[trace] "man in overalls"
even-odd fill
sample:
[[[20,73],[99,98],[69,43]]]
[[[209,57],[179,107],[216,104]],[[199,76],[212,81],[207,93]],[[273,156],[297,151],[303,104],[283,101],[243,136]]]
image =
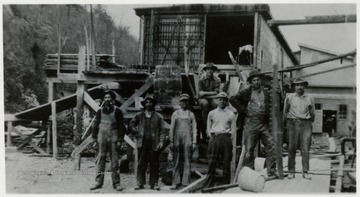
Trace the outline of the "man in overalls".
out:
[[[170,129],[169,133],[170,141],[172,142],[170,147],[173,151],[173,158],[174,164],[171,190],[177,189],[179,185],[187,186],[190,182],[190,174],[191,170],[190,161],[192,156],[192,152],[196,146],[196,124],[195,115],[188,109],[190,96],[187,94],[181,94],[179,99],[181,108],[175,111],[172,115]],[[180,169],[183,169],[182,177],[180,173]],[[183,163],[180,162],[183,157]]]
[[[96,184],[89,190],[94,190],[102,187],[104,180],[104,176],[107,153],[110,153],[111,163],[111,174],[113,186],[115,190],[121,191],[122,189],[120,186],[120,181],[118,157],[118,148],[120,147],[124,137],[126,130],[124,123],[122,111],[114,105],[115,98],[116,98],[115,94],[111,91],[105,91],[104,94],[104,103],[102,108],[97,111],[96,116],[94,122],[93,129],[92,138],[98,143],[99,147],[97,167]]]

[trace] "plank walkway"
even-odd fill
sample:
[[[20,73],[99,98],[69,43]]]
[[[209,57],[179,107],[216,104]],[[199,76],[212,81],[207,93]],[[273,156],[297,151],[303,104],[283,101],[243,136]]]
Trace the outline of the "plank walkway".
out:
[[[310,172],[319,173],[323,175],[317,175],[311,174],[311,180],[306,179],[302,178],[302,174],[295,174],[295,179],[289,179],[285,177],[283,180],[277,180],[266,181],[264,189],[262,193],[269,193],[292,194],[320,194],[329,193],[330,181],[330,171],[315,171],[318,170],[330,169],[331,165],[330,160],[325,160],[316,158],[312,158],[310,161]],[[222,193],[252,193],[254,192],[244,191],[237,187],[238,188],[232,188],[225,191]],[[301,173],[302,169],[301,162],[301,157],[296,157],[296,171]],[[286,166],[283,171],[287,171],[287,157],[285,157],[283,161],[284,166]],[[266,169],[260,172],[262,173],[266,173]]]

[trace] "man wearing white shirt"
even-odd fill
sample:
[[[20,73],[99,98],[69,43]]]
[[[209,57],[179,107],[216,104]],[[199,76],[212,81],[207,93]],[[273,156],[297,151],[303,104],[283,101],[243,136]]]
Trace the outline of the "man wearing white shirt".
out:
[[[213,185],[216,165],[220,158],[222,158],[223,170],[223,184],[230,184],[230,165],[232,157],[232,148],[233,150],[232,140],[235,130],[236,122],[234,113],[228,109],[228,96],[225,92],[221,92],[217,95],[218,103],[218,107],[210,112],[208,116],[207,123],[207,133],[210,138],[208,146],[208,169],[207,178],[206,182],[205,187],[209,187]]]

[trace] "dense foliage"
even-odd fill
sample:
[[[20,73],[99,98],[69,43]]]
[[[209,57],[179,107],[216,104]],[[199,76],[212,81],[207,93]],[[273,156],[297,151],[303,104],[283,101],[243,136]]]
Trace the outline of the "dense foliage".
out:
[[[47,102],[47,87],[46,78],[43,68],[45,57],[47,53],[57,53],[58,49],[58,37],[57,30],[60,23],[61,29],[61,51],[64,53],[78,53],[79,46],[85,45],[85,35],[84,26],[86,25],[90,31],[90,19],[89,6],[77,5],[3,5],[3,31],[4,65],[4,100],[6,113],[14,113]],[[138,41],[128,33],[128,27],[116,26],[113,21],[101,5],[93,6],[94,25],[96,40],[96,49],[97,53],[112,53],[111,43],[113,38],[114,39],[118,64],[134,64],[138,63]]]

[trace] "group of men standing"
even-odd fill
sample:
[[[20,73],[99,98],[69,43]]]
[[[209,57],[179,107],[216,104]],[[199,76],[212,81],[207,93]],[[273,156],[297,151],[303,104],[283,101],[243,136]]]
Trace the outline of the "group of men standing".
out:
[[[237,131],[236,126],[243,127],[243,134],[238,132],[237,135],[244,135],[241,144],[245,145],[245,152],[244,165],[254,169],[254,151],[259,140],[263,144],[266,155],[267,176],[277,176],[273,139],[269,129],[270,107],[270,91],[262,86],[261,79],[263,75],[256,70],[251,71],[248,78],[249,87],[240,91],[230,98],[225,92],[220,92],[220,79],[213,74],[218,68],[212,63],[208,63],[203,69],[206,73],[199,81],[199,103],[202,108],[203,125],[206,130],[202,129],[201,136],[203,141],[208,143],[208,171],[205,187],[213,186],[217,163],[221,160],[223,168],[223,184],[230,184],[230,164],[232,159],[233,139]],[[114,106],[115,94],[108,90],[104,94],[104,106],[97,112],[93,128],[93,139],[99,143],[99,158],[97,164],[97,173],[95,186],[90,189],[97,189],[102,187],[104,179],[104,174],[107,151],[111,157],[111,168],[113,185],[116,190],[121,192],[118,161],[118,146],[122,143],[125,133],[130,133],[134,136],[137,150],[138,150],[137,183],[135,190],[143,189],[146,182],[145,175],[148,163],[150,167],[150,177],[149,184],[151,189],[159,190],[158,182],[159,174],[159,155],[164,146],[164,142],[166,137],[163,117],[155,111],[156,99],[148,94],[141,103],[144,107],[143,111],[139,113],[131,120],[127,131],[125,127],[122,112]],[[294,81],[295,92],[288,95],[285,100],[284,113],[284,122],[286,122],[289,142],[288,178],[295,178],[295,158],[296,150],[300,147],[302,155],[303,177],[309,179],[309,153],[311,138],[311,123],[314,119],[314,101],[310,96],[304,93],[304,89],[309,83],[299,78]],[[171,189],[176,189],[180,186],[190,185],[191,161],[192,155],[197,143],[197,124],[194,113],[190,111],[189,106],[190,95],[181,93],[179,100],[180,108],[172,114],[169,133],[170,149],[173,153],[173,177]],[[235,114],[228,106],[229,101],[239,114],[237,122]]]

